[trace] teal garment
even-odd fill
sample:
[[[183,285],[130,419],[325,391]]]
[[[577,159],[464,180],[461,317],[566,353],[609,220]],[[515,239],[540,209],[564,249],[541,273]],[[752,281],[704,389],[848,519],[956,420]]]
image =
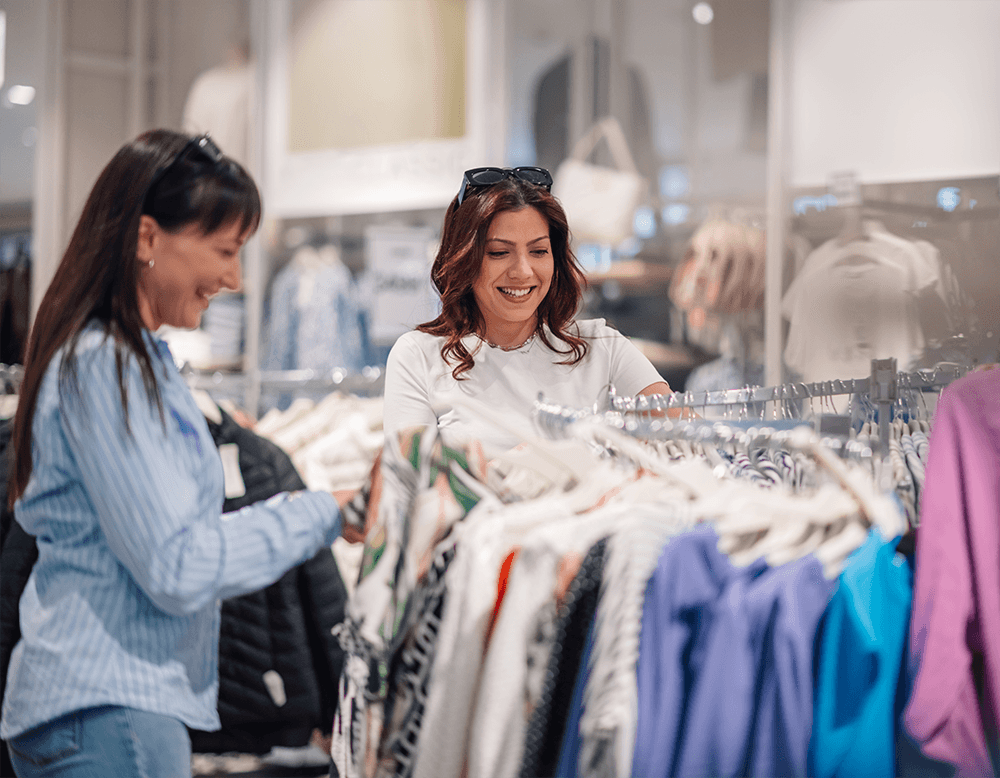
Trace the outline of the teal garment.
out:
[[[819,635],[813,724],[809,756],[809,774],[815,778],[894,777],[896,732],[899,719],[897,692],[901,677],[912,596],[912,572],[909,562],[896,551],[898,538],[888,542],[874,529],[865,543],[849,559],[825,613]]]

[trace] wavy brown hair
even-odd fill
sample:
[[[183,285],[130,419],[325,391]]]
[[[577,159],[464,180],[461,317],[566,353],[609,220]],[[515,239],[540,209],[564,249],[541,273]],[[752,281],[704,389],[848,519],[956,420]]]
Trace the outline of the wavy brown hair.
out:
[[[558,200],[543,188],[512,177],[494,185],[470,190],[459,207],[455,198],[446,210],[440,247],[432,267],[431,278],[440,295],[442,306],[441,314],[432,321],[421,324],[415,329],[446,339],[440,353],[446,362],[458,362],[451,374],[459,380],[474,366],[474,358],[461,341],[465,335],[481,332],[484,323],[473,293],[473,287],[484,259],[489,227],[497,213],[532,207],[547,221],[554,268],[550,289],[538,308],[536,333],[546,346],[565,357],[559,364],[575,365],[584,358],[588,350],[586,341],[570,331],[569,327],[578,309],[587,281],[570,247],[570,235],[565,213]]]

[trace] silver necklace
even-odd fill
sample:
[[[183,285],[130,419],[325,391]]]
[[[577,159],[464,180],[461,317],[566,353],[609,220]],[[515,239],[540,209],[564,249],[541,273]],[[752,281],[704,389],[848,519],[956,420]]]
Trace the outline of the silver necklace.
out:
[[[529,344],[535,337],[537,333],[537,330],[531,333],[524,341],[519,344],[511,346],[503,346],[493,343],[485,338],[481,338],[485,344],[492,348],[498,349],[505,352],[514,351],[522,348]]]

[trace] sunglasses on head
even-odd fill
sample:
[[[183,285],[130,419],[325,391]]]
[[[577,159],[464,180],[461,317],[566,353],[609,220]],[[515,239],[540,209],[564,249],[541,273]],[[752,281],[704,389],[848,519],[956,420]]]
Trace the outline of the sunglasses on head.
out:
[[[461,205],[468,190],[474,187],[485,187],[494,185],[508,178],[516,178],[531,184],[542,187],[550,192],[553,181],[549,171],[543,168],[528,166],[523,166],[512,168],[486,167],[476,168],[465,171],[457,199],[457,205]]]
[[[172,169],[182,161],[189,160],[196,162],[207,162],[214,168],[225,158],[223,153],[207,133],[202,135],[191,138],[174,157],[170,162],[155,173],[147,189],[144,200],[148,200],[150,194]]]

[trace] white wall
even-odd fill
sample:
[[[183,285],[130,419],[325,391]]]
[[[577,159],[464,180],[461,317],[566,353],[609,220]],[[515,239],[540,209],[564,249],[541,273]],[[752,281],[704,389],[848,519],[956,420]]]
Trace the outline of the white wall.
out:
[[[0,206],[11,203],[26,203],[32,199],[35,147],[30,128],[36,127],[38,95],[29,106],[0,104]],[[5,79],[0,91],[5,95],[10,86],[22,84],[39,88],[41,75],[44,65],[44,49],[37,44],[41,37],[45,20],[43,3],[20,0],[0,0],[0,9],[6,13],[6,40]],[[23,144],[26,131],[31,145]]]
[[[1000,172],[1000,0],[800,0],[793,5],[790,104],[791,159],[790,182],[793,186],[824,185],[833,172],[854,171],[861,182],[894,182],[977,176]]]

